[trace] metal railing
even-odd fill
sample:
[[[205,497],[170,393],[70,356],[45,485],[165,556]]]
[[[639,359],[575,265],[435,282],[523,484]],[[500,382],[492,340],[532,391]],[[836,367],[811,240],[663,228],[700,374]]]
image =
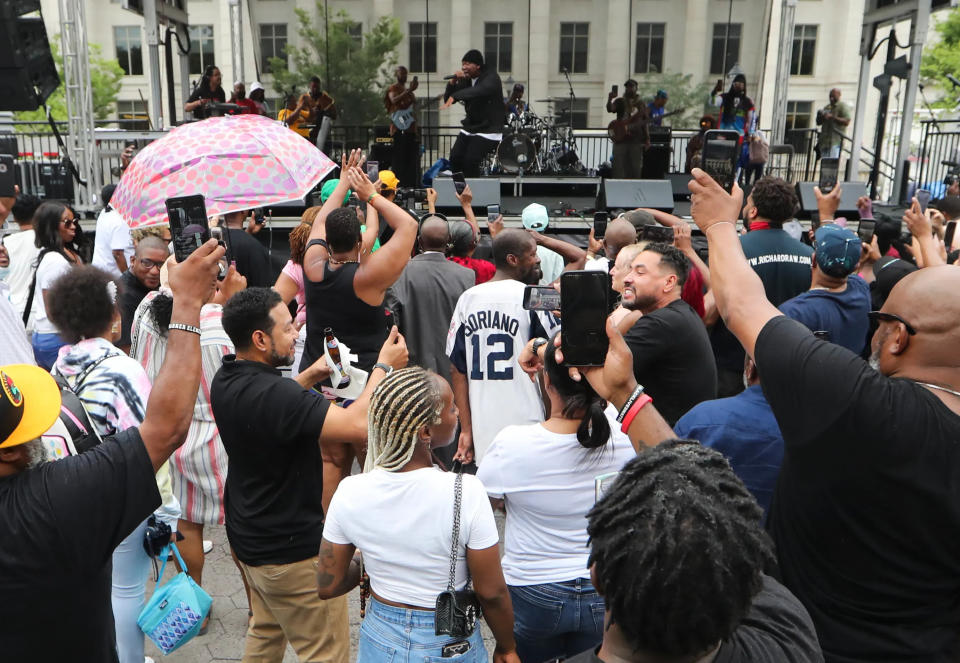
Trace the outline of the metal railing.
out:
[[[917,188],[926,188],[936,197],[944,195],[945,187],[943,180],[952,168],[942,162],[947,161],[957,162],[960,155],[960,120],[921,120],[921,140],[918,158],[918,167],[916,180]]]

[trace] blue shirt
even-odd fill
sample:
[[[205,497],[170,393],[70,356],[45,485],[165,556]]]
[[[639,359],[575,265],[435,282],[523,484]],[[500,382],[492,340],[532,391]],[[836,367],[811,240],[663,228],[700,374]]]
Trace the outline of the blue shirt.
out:
[[[825,290],[809,290],[783,303],[779,308],[783,314],[801,323],[812,331],[830,331],[830,341],[844,347],[857,354],[861,353],[866,341],[869,324],[868,314],[871,309],[871,298],[868,284],[857,275],[848,277],[846,289],[841,292],[833,292]]]
[[[674,428],[677,438],[698,440],[703,446],[716,449],[726,457],[735,473],[741,479],[763,509],[765,520],[784,455],[784,444],[782,435],[772,410],[764,396],[760,385],[753,385],[734,397],[701,402],[678,420]]]
[[[661,126],[664,114],[665,114],[665,106],[658,107],[653,101],[648,104],[648,111],[650,118],[650,124],[657,126]]]

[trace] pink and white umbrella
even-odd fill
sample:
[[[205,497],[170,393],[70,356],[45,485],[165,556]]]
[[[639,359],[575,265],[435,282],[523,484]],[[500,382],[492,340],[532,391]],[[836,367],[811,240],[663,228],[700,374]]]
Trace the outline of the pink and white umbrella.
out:
[[[132,228],[169,223],[164,202],[169,197],[203,194],[209,216],[302,199],[337,165],[308,141],[282,124],[262,116],[250,114],[212,118],[180,126],[145,147],[132,161],[114,192],[111,203]]]

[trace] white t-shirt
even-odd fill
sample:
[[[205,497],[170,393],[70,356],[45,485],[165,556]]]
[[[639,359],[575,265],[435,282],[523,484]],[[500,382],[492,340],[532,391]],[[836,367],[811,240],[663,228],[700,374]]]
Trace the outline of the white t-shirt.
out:
[[[117,211],[105,208],[97,218],[94,251],[91,264],[108,272],[115,278],[119,278],[122,274],[113,256],[112,251],[117,250],[123,250],[128,264],[134,252],[134,247],[129,227]]]
[[[40,251],[35,245],[35,231],[32,229],[5,236],[3,242],[9,254],[10,266],[6,281],[10,287],[10,300],[18,315],[22,317],[24,311],[35,264]],[[28,319],[28,330],[32,329],[33,321]]]
[[[55,280],[65,273],[69,271],[72,265],[63,255],[54,251],[45,254],[37,269],[37,283],[33,303],[34,329],[36,333],[46,334],[57,333],[57,329],[48,318],[44,303],[43,290],[50,288]]]
[[[542,274],[540,281],[540,285],[548,285],[552,283],[560,276],[563,271],[565,264],[562,256],[554,251],[542,246],[537,246],[537,253],[540,259],[540,263]]]
[[[590,271],[598,271],[609,272],[610,266],[610,260],[604,256],[586,260],[584,269]]]
[[[506,425],[536,423],[543,420],[543,406],[538,386],[516,364],[524,345],[533,337],[550,337],[560,325],[550,313],[523,310],[522,304],[524,284],[515,280],[488,281],[470,288],[460,296],[451,321],[446,344],[446,353],[457,370],[468,377],[470,408],[475,459],[479,463],[496,434]]]
[[[507,585],[519,586],[552,583],[591,577],[587,564],[589,554],[586,515],[595,502],[595,477],[620,470],[636,453],[627,436],[621,433],[615,419],[617,412],[608,406],[607,416],[611,423],[611,439],[604,447],[592,450],[581,447],[574,434],[559,434],[548,431],[540,424],[507,427],[500,432],[487,452],[477,474],[491,497],[505,499],[506,513],[504,556],[501,561]]]
[[[452,540],[455,474],[442,472],[435,468],[425,468],[408,472],[391,472],[380,469],[343,479],[338,486],[326,515],[323,537],[334,544],[353,544],[362,552],[366,571],[370,577],[372,592],[389,601],[433,609],[438,594],[447,588]],[[493,513],[484,487],[476,477],[464,474],[462,498],[458,558],[455,577],[455,588],[463,589],[467,577],[466,548],[482,550],[498,544],[499,539]]]

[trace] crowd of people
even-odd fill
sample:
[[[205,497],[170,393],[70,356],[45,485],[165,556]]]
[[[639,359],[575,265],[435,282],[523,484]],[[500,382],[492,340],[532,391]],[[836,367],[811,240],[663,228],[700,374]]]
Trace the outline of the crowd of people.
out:
[[[484,238],[475,219],[469,186],[459,193],[463,221],[435,213],[436,192],[428,191],[429,212],[419,219],[396,203],[397,176],[382,170],[373,183],[354,149],[291,234],[289,263],[276,270],[256,236],[262,224],[246,210],[222,218],[236,260],[221,275],[224,250],[212,239],[178,264],[161,229],[133,235],[111,205],[108,187],[91,247],[69,205],[25,196],[0,200],[0,216],[17,224],[0,255],[0,566],[0,646],[8,660],[144,661],[144,638],[137,625],[151,562],[142,540],[150,522],[167,522],[193,581],[203,584],[204,527],[223,525],[249,604],[244,661],[280,661],[289,642],[301,661],[349,661],[350,635],[346,595],[359,587],[364,612],[356,660],[541,662],[950,661],[960,656],[958,455],[960,432],[960,269],[945,229],[960,216],[960,199],[949,195],[922,211],[916,200],[901,219],[879,218],[867,243],[837,217],[842,187],[817,195],[818,217],[806,236],[794,220],[799,206],[793,185],[771,176],[758,178],[746,199],[693,168],[691,223],[656,210],[623,210],[585,250],[549,234],[547,208],[535,203],[523,209],[521,229],[493,219]],[[555,285],[573,269],[610,274],[609,348],[603,366],[573,367],[564,362],[563,317],[523,306],[527,285]],[[99,441],[89,451],[58,453],[47,432],[60,416],[62,389],[77,395]],[[657,225],[673,229],[673,241],[643,239]],[[488,654],[477,621],[482,618],[496,643]],[[860,219],[873,217],[870,200],[859,200]],[[49,635],[49,615],[60,615],[57,638]],[[466,135],[465,154],[479,143]]]

